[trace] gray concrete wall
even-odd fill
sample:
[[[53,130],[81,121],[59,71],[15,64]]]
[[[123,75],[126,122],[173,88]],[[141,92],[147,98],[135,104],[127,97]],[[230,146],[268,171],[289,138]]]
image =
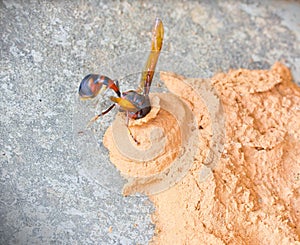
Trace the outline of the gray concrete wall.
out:
[[[145,196],[123,197],[120,193],[124,182],[109,161],[107,150],[102,146],[101,136],[115,114],[107,115],[98,129],[97,138],[87,131],[82,139],[78,134],[79,129],[88,119],[76,98],[79,83],[86,74],[93,72],[101,72],[109,75],[131,73],[133,68],[126,68],[127,63],[142,68],[144,61],[136,58],[148,50],[151,27],[155,17],[161,17],[165,26],[164,56],[160,62],[160,70],[171,69],[177,72],[198,77],[207,77],[219,71],[226,71],[231,68],[267,69],[278,59],[290,67],[297,83],[300,84],[300,52],[299,48],[300,30],[300,1],[190,1],[134,1],[30,1],[26,2],[7,0],[0,2],[1,43],[0,97],[0,244],[146,244],[153,234],[154,227],[149,218],[154,209]],[[121,88],[134,88],[138,83],[125,81]]]

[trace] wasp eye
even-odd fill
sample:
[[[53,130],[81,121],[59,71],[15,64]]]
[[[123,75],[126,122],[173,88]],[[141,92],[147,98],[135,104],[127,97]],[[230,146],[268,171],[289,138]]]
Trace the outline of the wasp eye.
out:
[[[102,85],[98,83],[100,76],[96,74],[90,74],[86,76],[85,76],[81,82],[79,88],[79,94],[81,99],[90,99],[95,97],[99,93],[101,86]]]

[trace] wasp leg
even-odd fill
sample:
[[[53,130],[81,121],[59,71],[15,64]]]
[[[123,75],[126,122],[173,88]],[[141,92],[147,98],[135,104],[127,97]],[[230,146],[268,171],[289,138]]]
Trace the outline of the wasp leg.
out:
[[[132,138],[136,143],[138,145],[141,143],[137,140],[136,140],[131,131],[129,127],[129,111],[126,111],[126,125],[129,133]]]
[[[116,87],[120,90],[119,84],[118,80],[114,80]],[[119,97],[120,97],[120,96],[119,95]]]
[[[116,104],[112,104],[110,107],[103,111],[99,114],[92,118],[89,122],[87,126],[88,127],[93,123],[98,120],[98,118],[106,114],[114,108]]]

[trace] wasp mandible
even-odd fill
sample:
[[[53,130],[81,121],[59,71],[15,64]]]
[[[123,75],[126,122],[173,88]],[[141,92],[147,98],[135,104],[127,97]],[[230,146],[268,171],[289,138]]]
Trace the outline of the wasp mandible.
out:
[[[145,117],[150,112],[151,108],[149,94],[151,84],[154,74],[156,65],[159,57],[163,42],[164,32],[163,24],[160,19],[156,18],[152,33],[151,48],[150,53],[141,74],[141,78],[139,86],[136,90],[131,90],[124,92],[120,92],[118,80],[113,80],[106,76],[97,74],[90,74],[84,77],[79,87],[79,93],[80,99],[91,99],[102,93],[108,89],[112,89],[116,94],[118,96],[111,96],[109,97],[113,104],[105,110],[91,119],[91,123],[95,121],[100,117],[104,115],[118,105],[120,111],[125,111],[127,116],[126,119],[126,124],[128,127],[129,118],[134,119],[139,119]]]

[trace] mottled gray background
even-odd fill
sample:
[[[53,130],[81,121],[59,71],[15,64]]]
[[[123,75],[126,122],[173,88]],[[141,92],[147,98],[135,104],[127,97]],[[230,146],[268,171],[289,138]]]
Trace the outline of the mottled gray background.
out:
[[[255,69],[268,68],[279,59],[291,68],[296,81],[300,84],[300,53],[299,49],[300,29],[300,1],[223,1],[169,1],[165,3],[142,1],[19,1],[0,1],[1,27],[0,113],[0,244],[145,244],[152,238],[154,227],[149,218],[154,208],[145,196],[123,197],[121,193],[123,181],[109,161],[108,153],[99,139],[84,131],[85,138],[77,135],[86,118],[82,115],[76,97],[77,88],[83,76],[91,72],[97,72],[107,64],[102,73],[113,74],[109,69],[122,69],[131,62],[129,53],[148,50],[152,24],[156,16],[162,18],[165,26],[165,36],[164,51],[183,61],[173,69],[180,73],[190,68],[194,76],[203,77],[232,68],[248,68]],[[114,115],[114,112],[103,119],[100,135],[105,130]],[[166,63],[173,65],[171,58],[162,58],[160,70]],[[123,87],[133,86],[124,82]]]

